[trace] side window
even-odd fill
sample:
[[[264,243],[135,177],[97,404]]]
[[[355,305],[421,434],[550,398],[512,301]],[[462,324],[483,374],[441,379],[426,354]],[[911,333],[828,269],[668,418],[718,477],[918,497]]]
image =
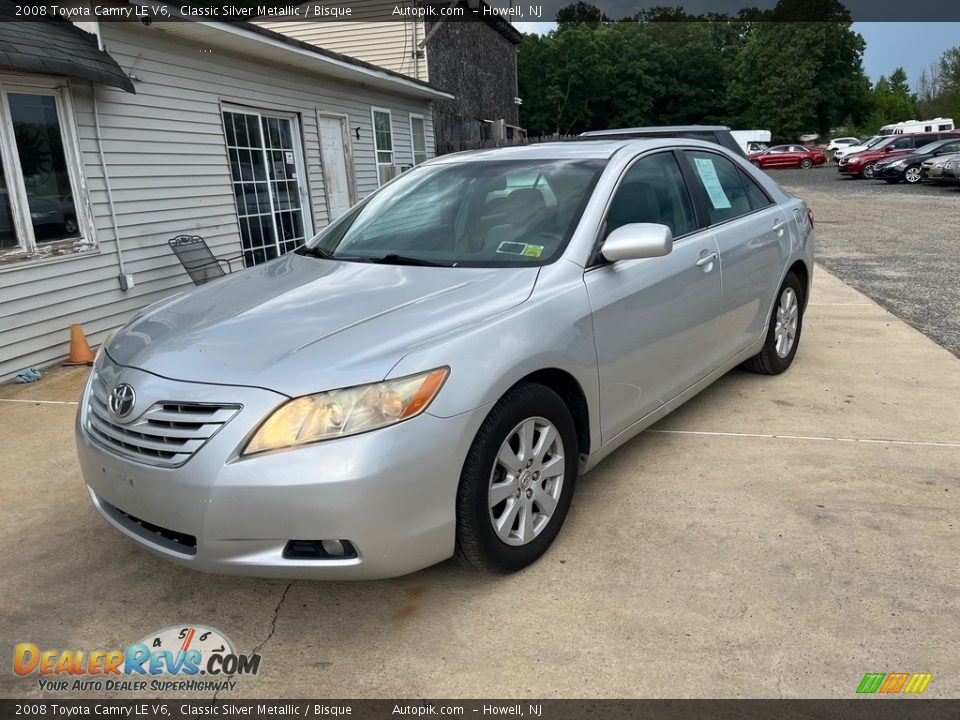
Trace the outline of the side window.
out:
[[[711,224],[721,223],[746,214],[752,211],[751,203],[742,179],[741,173],[731,161],[719,155],[700,151],[685,151],[692,167],[694,176],[699,184],[705,198]]]
[[[897,150],[908,149],[914,147],[913,138],[907,137],[894,141],[891,145],[892,150]]]
[[[741,180],[745,187],[750,205],[752,210],[757,210],[772,205],[773,203],[756,181],[741,170]]]
[[[667,225],[676,238],[693,231],[696,227],[692,203],[679,167],[672,152],[665,152],[643,158],[633,165],[626,174],[611,203],[606,220],[606,233],[630,223],[653,223]]]

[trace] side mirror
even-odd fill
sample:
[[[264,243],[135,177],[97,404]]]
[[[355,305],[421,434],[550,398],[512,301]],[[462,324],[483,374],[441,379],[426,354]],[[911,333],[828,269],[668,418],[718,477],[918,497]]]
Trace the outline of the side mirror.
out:
[[[638,259],[665,256],[672,251],[673,239],[671,229],[665,225],[648,223],[635,223],[622,226],[612,231],[605,240],[601,248],[602,255],[608,260],[614,262],[622,260]]]

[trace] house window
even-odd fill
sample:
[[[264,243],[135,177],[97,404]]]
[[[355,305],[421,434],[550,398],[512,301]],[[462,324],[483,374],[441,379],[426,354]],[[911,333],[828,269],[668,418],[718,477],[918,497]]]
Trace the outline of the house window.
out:
[[[392,167],[394,163],[394,157],[392,135],[392,118],[391,111],[377,108],[372,108],[375,150],[378,174],[378,184],[382,185],[392,177]]]
[[[413,164],[416,165],[424,162],[427,158],[424,120],[423,116],[411,114],[410,117],[412,150],[413,156]]]
[[[58,255],[84,248],[84,225],[78,219],[82,204],[76,192],[79,164],[73,142],[73,128],[68,126],[64,91],[54,88],[0,84],[0,215],[0,263],[10,261]]]

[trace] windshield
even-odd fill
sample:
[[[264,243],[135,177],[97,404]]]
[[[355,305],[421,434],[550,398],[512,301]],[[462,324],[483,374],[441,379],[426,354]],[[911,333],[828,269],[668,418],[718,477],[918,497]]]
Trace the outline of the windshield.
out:
[[[875,136],[864,143],[864,147],[869,148],[874,146],[885,140],[890,139],[890,136]]]
[[[351,261],[454,266],[513,266],[542,265],[558,257],[568,241],[606,161],[578,160],[555,160],[478,161],[422,166],[408,171],[316,235],[302,252]]]
[[[930,153],[934,151],[942,145],[947,144],[940,141],[938,141],[923,146],[913,151],[913,154],[925,154]]]

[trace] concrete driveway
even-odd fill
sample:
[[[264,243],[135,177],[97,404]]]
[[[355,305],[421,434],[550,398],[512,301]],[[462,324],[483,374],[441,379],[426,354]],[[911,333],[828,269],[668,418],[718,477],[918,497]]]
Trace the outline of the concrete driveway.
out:
[[[356,584],[270,581],[200,575],[168,564],[134,547],[100,519],[89,504],[74,457],[72,417],[85,370],[54,371],[36,385],[0,387],[0,545],[0,634],[3,654],[25,640],[50,648],[100,649],[125,646],[158,629],[191,621],[220,628],[246,653],[256,648],[263,656],[260,676],[242,679],[233,697],[851,697],[864,672],[933,672],[926,697],[960,696],[960,360],[819,268],[797,362],[785,376],[770,378],[734,372],[607,460],[581,482],[566,526],[550,553],[528,570],[509,577],[474,576],[452,562],[397,580]],[[0,672],[0,696],[38,696],[36,676],[26,679]]]

